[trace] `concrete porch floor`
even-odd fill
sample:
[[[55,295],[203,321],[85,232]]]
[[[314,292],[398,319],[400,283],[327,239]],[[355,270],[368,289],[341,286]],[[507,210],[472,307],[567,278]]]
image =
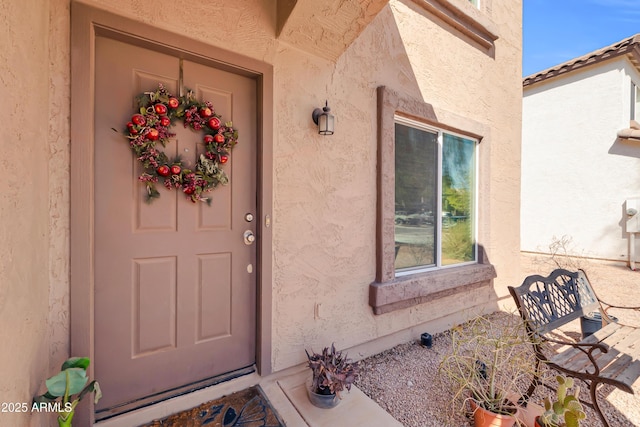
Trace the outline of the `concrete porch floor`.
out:
[[[257,384],[262,388],[273,407],[287,427],[331,427],[339,425],[378,427],[403,427],[401,424],[355,386],[347,393],[343,393],[343,399],[337,407],[328,410],[314,407],[309,401],[306,392],[305,385],[310,376],[310,372],[306,365],[300,365],[266,377],[262,377],[254,373],[185,395],[170,399],[148,407],[94,424],[95,427],[132,427],[179,412]]]

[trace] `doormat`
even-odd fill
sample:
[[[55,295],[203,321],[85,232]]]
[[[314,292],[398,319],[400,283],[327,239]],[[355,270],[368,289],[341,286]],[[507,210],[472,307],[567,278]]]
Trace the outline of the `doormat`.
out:
[[[271,406],[263,392],[258,385],[200,405],[162,419],[153,421],[140,427],[198,427],[202,426],[229,427],[237,426],[248,427],[284,427],[285,425]]]

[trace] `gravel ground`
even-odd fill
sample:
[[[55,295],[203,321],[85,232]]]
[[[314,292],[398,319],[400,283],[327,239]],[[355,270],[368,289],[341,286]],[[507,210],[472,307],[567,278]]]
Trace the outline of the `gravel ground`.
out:
[[[406,343],[361,361],[362,374],[356,385],[406,427],[460,427],[472,425],[462,412],[453,407],[451,386],[444,377],[438,375],[438,366],[444,355],[448,354],[451,344],[448,332],[434,334],[432,348],[428,349],[415,342]],[[569,261],[573,264],[564,266],[585,269],[596,292],[604,300],[615,304],[640,305],[640,273],[631,271],[624,264],[580,259]],[[623,427],[640,426],[640,380],[634,384],[635,395],[631,395],[609,386],[600,387],[598,401],[612,427]],[[548,273],[556,267],[552,262],[539,256],[523,255],[523,276],[536,273]],[[591,408],[584,406],[588,418],[581,423],[581,427],[596,427],[601,425],[596,413]],[[640,312],[629,316],[614,311],[615,316],[630,324],[640,325]],[[543,398],[549,391],[543,387],[538,387],[531,401],[541,405]],[[574,322],[563,331],[570,337],[579,336],[579,323]],[[584,383],[580,383],[582,400],[589,401],[588,388]],[[508,313],[494,313],[492,318],[499,322]],[[550,371],[548,375],[556,375]]]

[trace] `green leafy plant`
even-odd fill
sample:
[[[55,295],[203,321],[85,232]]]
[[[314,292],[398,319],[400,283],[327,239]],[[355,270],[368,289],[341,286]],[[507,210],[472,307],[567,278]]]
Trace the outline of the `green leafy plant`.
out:
[[[439,367],[439,375],[447,380],[444,384],[451,386],[453,393],[452,405],[454,410],[466,411],[468,401],[473,400],[481,407],[495,414],[506,415],[513,415],[515,411],[514,403],[524,395],[534,375],[535,359],[524,323],[519,316],[513,314],[500,317],[492,316],[479,316],[462,325],[452,328],[451,333],[451,352],[443,357]]]
[[[98,382],[94,380],[88,383],[88,379],[86,371],[90,363],[89,357],[74,357],[65,361],[62,365],[60,372],[46,380],[47,392],[33,399],[34,404],[49,404],[56,402],[53,407],[57,410],[58,416],[57,420],[60,427],[70,427],[75,413],[75,408],[85,395],[89,393],[94,393],[94,402],[97,404],[102,395]]]
[[[305,350],[308,358],[308,365],[311,369],[313,378],[312,385],[312,390],[316,393],[326,395],[335,394],[340,398],[340,392],[347,388],[349,392],[352,385],[357,379],[359,375],[359,367],[357,363],[352,363],[341,351],[337,351],[332,343],[331,348],[325,347],[321,353],[310,353]]]
[[[554,402],[548,397],[545,398],[544,403],[545,411],[538,419],[538,423],[544,427],[579,427],[580,420],[585,419],[586,415],[581,404],[578,399],[579,387],[576,386],[572,393],[568,391],[573,388],[574,384],[573,378],[566,378],[558,374],[557,378],[558,386]]]

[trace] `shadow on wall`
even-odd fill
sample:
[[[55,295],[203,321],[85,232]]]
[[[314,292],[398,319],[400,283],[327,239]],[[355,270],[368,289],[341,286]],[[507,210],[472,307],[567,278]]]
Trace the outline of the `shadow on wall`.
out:
[[[477,305],[480,306],[484,303],[489,313],[502,310],[499,301],[505,298],[505,296],[510,298],[508,290],[504,296],[496,292],[495,281],[499,277],[500,265],[493,265],[490,260],[487,252],[482,244],[476,242],[477,244],[477,263],[494,267],[494,277],[486,282],[484,281],[472,284],[468,287],[453,292],[453,294],[471,291],[473,289],[477,289],[479,297],[477,301]],[[483,301],[481,298],[484,293],[487,299]],[[486,295],[482,290],[487,285]]]
[[[448,31],[453,36],[465,41],[470,45],[482,52],[492,59],[495,59],[495,43],[481,44],[463,31],[455,27],[453,23],[454,22],[467,30],[470,34],[475,35],[479,34],[479,28],[471,29],[468,28],[471,22],[465,21],[464,13],[459,13],[464,10],[464,7],[455,12],[450,9],[430,2],[426,2],[417,4],[414,0],[403,0],[402,3],[418,15],[422,15],[431,20],[442,28]],[[457,16],[452,23],[447,16]],[[456,22],[457,19],[462,21]]]
[[[609,154],[632,158],[640,159],[640,141],[636,140],[631,140],[620,138],[616,138],[613,142],[608,151]],[[619,218],[617,230],[621,239],[628,240],[628,234],[626,231],[626,225],[627,217],[625,207],[625,200],[620,200],[620,218]],[[621,192],[627,199],[630,198],[640,197],[640,185],[639,183],[638,188],[622,188]],[[624,173],[633,175],[630,180],[631,182],[640,183],[640,167],[638,167],[631,170],[624,171]]]
[[[425,97],[417,76],[425,72],[419,68],[423,65],[419,61],[420,51],[412,53],[406,47],[407,38],[402,36],[400,29],[404,11],[395,9],[388,3],[378,14],[374,21],[385,22],[381,25],[386,31],[379,31],[380,25],[369,25],[363,32],[347,49],[340,57],[336,63],[335,72],[339,73],[341,68],[350,65],[353,57],[345,53],[350,51],[357,52],[356,57],[362,57],[366,53],[368,66],[372,66],[371,77],[378,78],[375,68],[383,68],[389,66],[389,76],[394,76],[392,80],[384,78],[378,83],[388,87],[416,97],[416,94],[421,94],[420,99],[425,102],[429,102]],[[478,43],[471,37],[455,27],[448,20],[440,19],[439,16],[447,16],[452,13],[432,5],[419,6],[414,0],[402,0],[400,3],[416,15],[450,33],[452,38],[457,38],[491,58],[495,60],[495,43],[488,48]],[[374,40],[374,51],[367,51],[368,45],[364,45],[368,39]],[[363,75],[355,74],[358,79],[356,86]],[[413,41],[414,37],[409,37],[408,41]],[[348,71],[341,75],[350,75]],[[346,102],[350,102],[347,97]]]
[[[626,157],[639,158],[640,160],[640,141],[624,139],[622,138],[615,138],[609,150],[608,149],[608,154],[617,155]],[[640,169],[638,169],[636,174],[640,175]]]

